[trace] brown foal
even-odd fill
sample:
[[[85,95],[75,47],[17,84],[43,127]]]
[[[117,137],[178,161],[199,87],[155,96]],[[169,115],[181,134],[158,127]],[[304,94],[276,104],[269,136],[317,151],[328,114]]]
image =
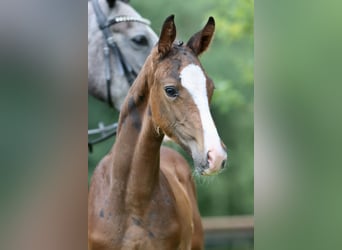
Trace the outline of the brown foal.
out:
[[[116,141],[112,150],[99,164],[94,173],[90,186],[88,204],[88,248],[93,250],[112,249],[180,250],[203,249],[203,231],[196,199],[196,192],[190,168],[185,159],[174,150],[161,146],[164,136],[168,136],[184,148],[193,158],[195,171],[203,175],[210,175],[218,172],[224,167],[227,156],[225,147],[219,137],[209,110],[209,104],[214,88],[212,80],[207,76],[197,57],[209,46],[215,27],[214,19],[210,17],[205,27],[190,38],[186,45],[175,43],[176,29],[173,15],[165,20],[158,43],[152,51],[129,92],[122,107]]]

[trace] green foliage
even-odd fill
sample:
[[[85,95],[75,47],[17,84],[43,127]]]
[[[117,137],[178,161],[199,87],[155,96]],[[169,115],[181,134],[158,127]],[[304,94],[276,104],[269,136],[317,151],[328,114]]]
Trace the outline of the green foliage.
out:
[[[253,32],[254,3],[252,0],[182,1],[184,0],[162,1],[147,0],[143,1],[132,0],[131,5],[145,17],[152,21],[152,28],[159,34],[163,22],[167,16],[174,13],[177,30],[177,39],[187,41],[192,34],[202,28],[209,16],[214,16],[216,23],[216,30],[215,37],[208,51],[201,56],[201,61],[209,76],[213,79],[216,88],[214,94],[211,107],[212,113],[220,135],[228,149],[229,159],[229,167],[220,175],[208,178],[196,178],[199,207],[203,216],[242,214],[252,214],[254,210],[254,182],[253,173],[254,135],[253,112],[254,90],[254,52],[253,48],[254,38]],[[116,120],[118,116],[104,104],[89,98],[89,120],[88,124],[90,128],[97,126],[97,122],[101,120],[107,124]],[[95,146],[94,151],[88,158],[90,176],[96,164],[110,149],[114,139]],[[187,157],[190,163],[191,158]]]
[[[229,42],[238,42],[245,38],[253,39],[253,30],[254,8],[254,1],[250,0],[221,0],[215,2],[216,6],[208,12],[215,17],[217,25],[220,29],[218,31],[218,36],[224,39]]]
[[[108,104],[99,101],[89,95],[88,100],[88,128],[91,129],[97,128],[99,122],[103,122],[105,126],[113,123],[117,121],[119,114],[108,106]],[[88,179],[90,180],[92,174],[94,169],[98,163],[103,157],[104,155],[108,153],[112,146],[115,140],[115,137],[114,137],[93,146],[93,152],[88,154]],[[91,136],[90,139],[94,139]]]

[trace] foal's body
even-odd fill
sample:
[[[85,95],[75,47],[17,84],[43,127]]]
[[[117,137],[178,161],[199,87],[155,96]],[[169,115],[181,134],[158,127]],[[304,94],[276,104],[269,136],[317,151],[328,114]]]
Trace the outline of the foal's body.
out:
[[[171,249],[190,249],[192,238],[194,239],[193,249],[202,249],[203,242],[203,232],[196,200],[196,194],[190,168],[184,158],[175,151],[161,146],[163,136],[157,132],[153,124],[148,106],[148,98],[144,84],[139,75],[137,81],[129,91],[128,98],[121,111],[119,132],[112,152],[103,159],[97,168],[92,179],[89,196],[95,198],[89,202],[94,205],[89,207],[89,216],[98,220],[89,220],[89,227],[93,227],[91,249]]]
[[[158,45],[152,50],[136,80],[130,89],[121,110],[116,141],[112,151],[101,162],[94,172],[90,186],[88,204],[88,239],[89,249],[96,250],[142,249],[147,250],[176,250],[203,249],[203,231],[196,199],[196,193],[189,166],[183,157],[175,151],[160,146],[165,134],[178,143],[192,155],[196,170],[203,174],[212,174],[219,171],[224,164],[227,156],[210,114],[208,103],[213,91],[213,83],[206,75],[197,58],[208,46],[214,31],[214,21],[211,17],[206,26],[192,37],[186,46],[173,44],[176,34],[172,15],[164,23]]]
[[[203,232],[199,212],[197,206],[195,189],[189,167],[187,163],[181,155],[175,151],[162,146],[160,164],[161,171],[156,171],[155,186],[144,187],[142,183],[138,188],[142,192],[134,195],[141,196],[147,195],[144,191],[152,189],[149,198],[150,202],[144,202],[144,198],[140,197],[132,198],[137,199],[133,206],[126,206],[125,197],[125,193],[136,192],[125,187],[132,185],[136,185],[136,183],[129,183],[113,181],[111,162],[112,164],[111,154],[104,158],[98,167],[94,175],[92,185],[97,187],[91,191],[94,198],[101,197],[100,199],[94,201],[95,206],[90,212],[89,216],[99,217],[97,221],[89,220],[89,226],[93,228],[92,239],[90,249],[191,249],[203,249]],[[143,182],[139,177],[134,182]],[[116,224],[117,230],[113,230],[113,224]],[[150,169],[149,166],[145,165],[146,169]],[[118,192],[122,195],[117,196]]]

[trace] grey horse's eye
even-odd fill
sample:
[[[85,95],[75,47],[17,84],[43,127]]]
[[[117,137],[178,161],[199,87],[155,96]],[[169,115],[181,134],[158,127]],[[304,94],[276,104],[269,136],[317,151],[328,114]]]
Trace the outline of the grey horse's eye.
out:
[[[133,42],[137,45],[142,46],[147,46],[148,44],[148,38],[147,40],[146,36],[142,35],[138,35],[134,37],[130,40]]]

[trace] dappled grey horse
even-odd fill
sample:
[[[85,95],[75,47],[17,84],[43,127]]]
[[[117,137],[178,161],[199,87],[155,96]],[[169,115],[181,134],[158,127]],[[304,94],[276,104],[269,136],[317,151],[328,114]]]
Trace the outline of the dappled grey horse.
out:
[[[141,17],[128,3],[128,1],[110,0],[92,0],[88,2],[88,90],[89,94],[103,101],[107,102],[112,106],[119,110],[128,91],[131,84],[140,70],[151,50],[157,41],[158,37],[149,26],[149,21]]]

